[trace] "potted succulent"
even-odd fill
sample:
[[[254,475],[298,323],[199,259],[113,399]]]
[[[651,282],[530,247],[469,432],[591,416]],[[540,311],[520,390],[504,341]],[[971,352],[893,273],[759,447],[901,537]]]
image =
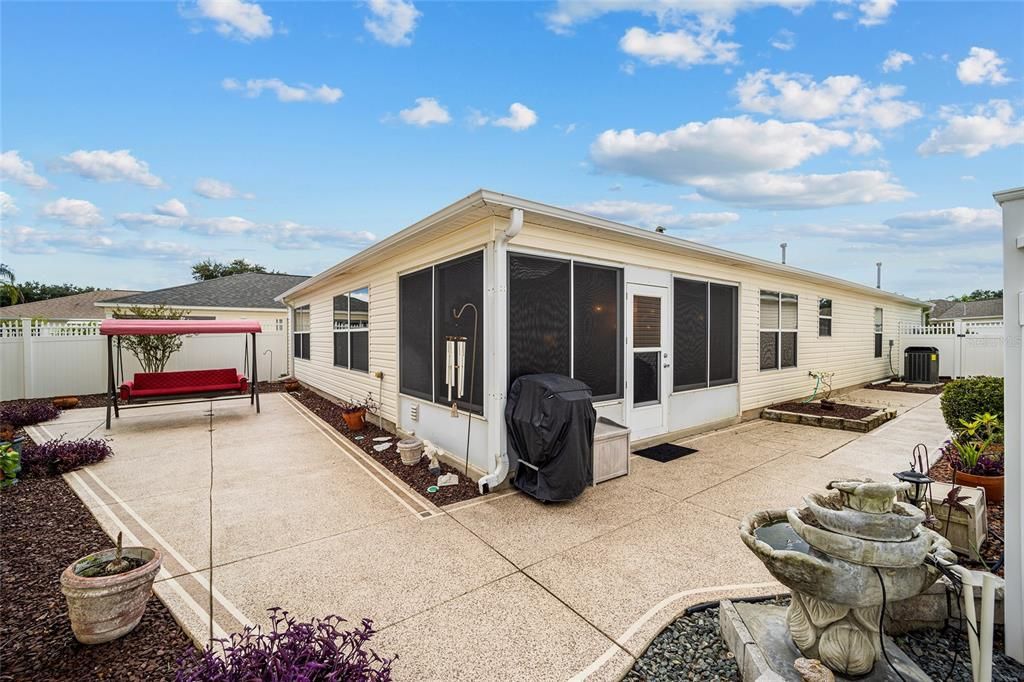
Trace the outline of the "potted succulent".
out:
[[[161,566],[162,558],[159,549],[142,547],[122,547],[122,535],[118,533],[116,548],[101,551],[76,560],[64,570],[60,578],[62,591],[66,599],[73,632],[77,640],[85,644],[104,643],[120,637],[134,629],[141,620],[152,592],[152,584]]]
[[[1002,423],[998,417],[987,412],[983,414],[976,414],[972,420],[960,419],[961,428],[951,441],[953,447],[949,461],[954,469],[956,482],[966,485],[983,488],[986,493],[986,499],[991,502],[1003,501],[1004,481],[1004,463]]]

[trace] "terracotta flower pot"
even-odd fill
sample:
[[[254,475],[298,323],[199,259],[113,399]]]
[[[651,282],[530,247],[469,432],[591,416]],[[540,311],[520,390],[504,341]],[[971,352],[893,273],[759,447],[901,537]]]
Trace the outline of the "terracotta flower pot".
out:
[[[286,392],[295,392],[301,389],[301,384],[297,381],[294,380],[290,381],[285,381],[284,385]]]
[[[987,502],[1001,502],[1004,498],[1004,476],[974,475],[962,472],[956,472],[956,482],[967,486],[983,488],[985,490]]]
[[[54,406],[60,409],[69,409],[77,407],[80,401],[78,397],[70,396],[66,397],[55,398],[52,402]]]
[[[349,430],[354,431],[359,431],[363,429],[365,424],[364,418],[365,416],[365,409],[361,408],[342,412],[342,415]]]
[[[162,557],[159,549],[140,547],[124,547],[123,557],[145,560],[144,565],[117,575],[90,577],[77,575],[76,570],[99,561],[109,561],[115,558],[116,549],[109,549],[81,558],[67,567],[61,575],[61,588],[66,598],[72,629],[77,640],[85,644],[95,644],[107,642],[125,635],[136,627],[144,614],[148,600],[152,593],[152,585],[162,563]]]

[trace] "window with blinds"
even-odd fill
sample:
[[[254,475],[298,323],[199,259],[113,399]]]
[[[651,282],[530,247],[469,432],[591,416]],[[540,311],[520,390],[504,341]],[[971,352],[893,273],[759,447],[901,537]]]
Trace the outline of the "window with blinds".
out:
[[[873,322],[874,326],[874,358],[881,358],[883,354],[883,308],[874,308],[874,318]]]
[[[633,299],[633,349],[650,348],[661,348],[661,298],[635,295]]]
[[[342,368],[366,372],[369,366],[368,357],[369,292],[367,287],[358,290],[335,296],[333,300],[333,320],[332,324],[333,334],[334,366]]]
[[[762,290],[760,294],[760,370],[767,370],[797,367],[798,338],[798,295]]]
[[[310,360],[310,309],[309,304],[295,308],[293,312],[293,356],[296,358]]]

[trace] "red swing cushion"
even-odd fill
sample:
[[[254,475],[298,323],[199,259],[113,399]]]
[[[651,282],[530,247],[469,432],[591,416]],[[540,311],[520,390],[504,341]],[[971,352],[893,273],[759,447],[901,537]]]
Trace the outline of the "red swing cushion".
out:
[[[134,398],[229,392],[245,393],[248,389],[248,379],[233,369],[208,369],[171,372],[149,373],[136,373],[131,381],[124,382],[120,387],[120,400],[129,401]]]

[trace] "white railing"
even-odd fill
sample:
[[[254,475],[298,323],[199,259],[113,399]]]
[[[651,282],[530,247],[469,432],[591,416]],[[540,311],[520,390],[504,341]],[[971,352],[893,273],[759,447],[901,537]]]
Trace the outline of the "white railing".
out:
[[[905,349],[913,347],[934,348],[939,356],[939,375],[955,378],[980,375],[1003,376],[1004,327],[1002,321],[986,322],[964,322],[960,320],[945,320],[928,325],[900,323],[898,330],[900,363]]]
[[[956,333],[954,322],[950,320],[926,325],[922,324],[901,322],[899,324],[899,335],[915,335],[932,336],[951,335]]]
[[[65,323],[13,320],[0,323],[0,400],[100,393],[105,391],[107,379],[106,339],[98,334],[98,320],[74,321]],[[246,363],[246,337],[239,334],[184,335],[182,348],[170,358],[166,371],[190,369],[232,367],[249,376],[250,370]],[[288,355],[288,335],[282,331],[267,330],[257,336],[257,357],[260,380],[272,379],[286,370]],[[123,374],[117,378],[129,378],[141,369],[135,357],[125,349],[123,353]],[[250,364],[253,352],[251,346],[248,350]]]

